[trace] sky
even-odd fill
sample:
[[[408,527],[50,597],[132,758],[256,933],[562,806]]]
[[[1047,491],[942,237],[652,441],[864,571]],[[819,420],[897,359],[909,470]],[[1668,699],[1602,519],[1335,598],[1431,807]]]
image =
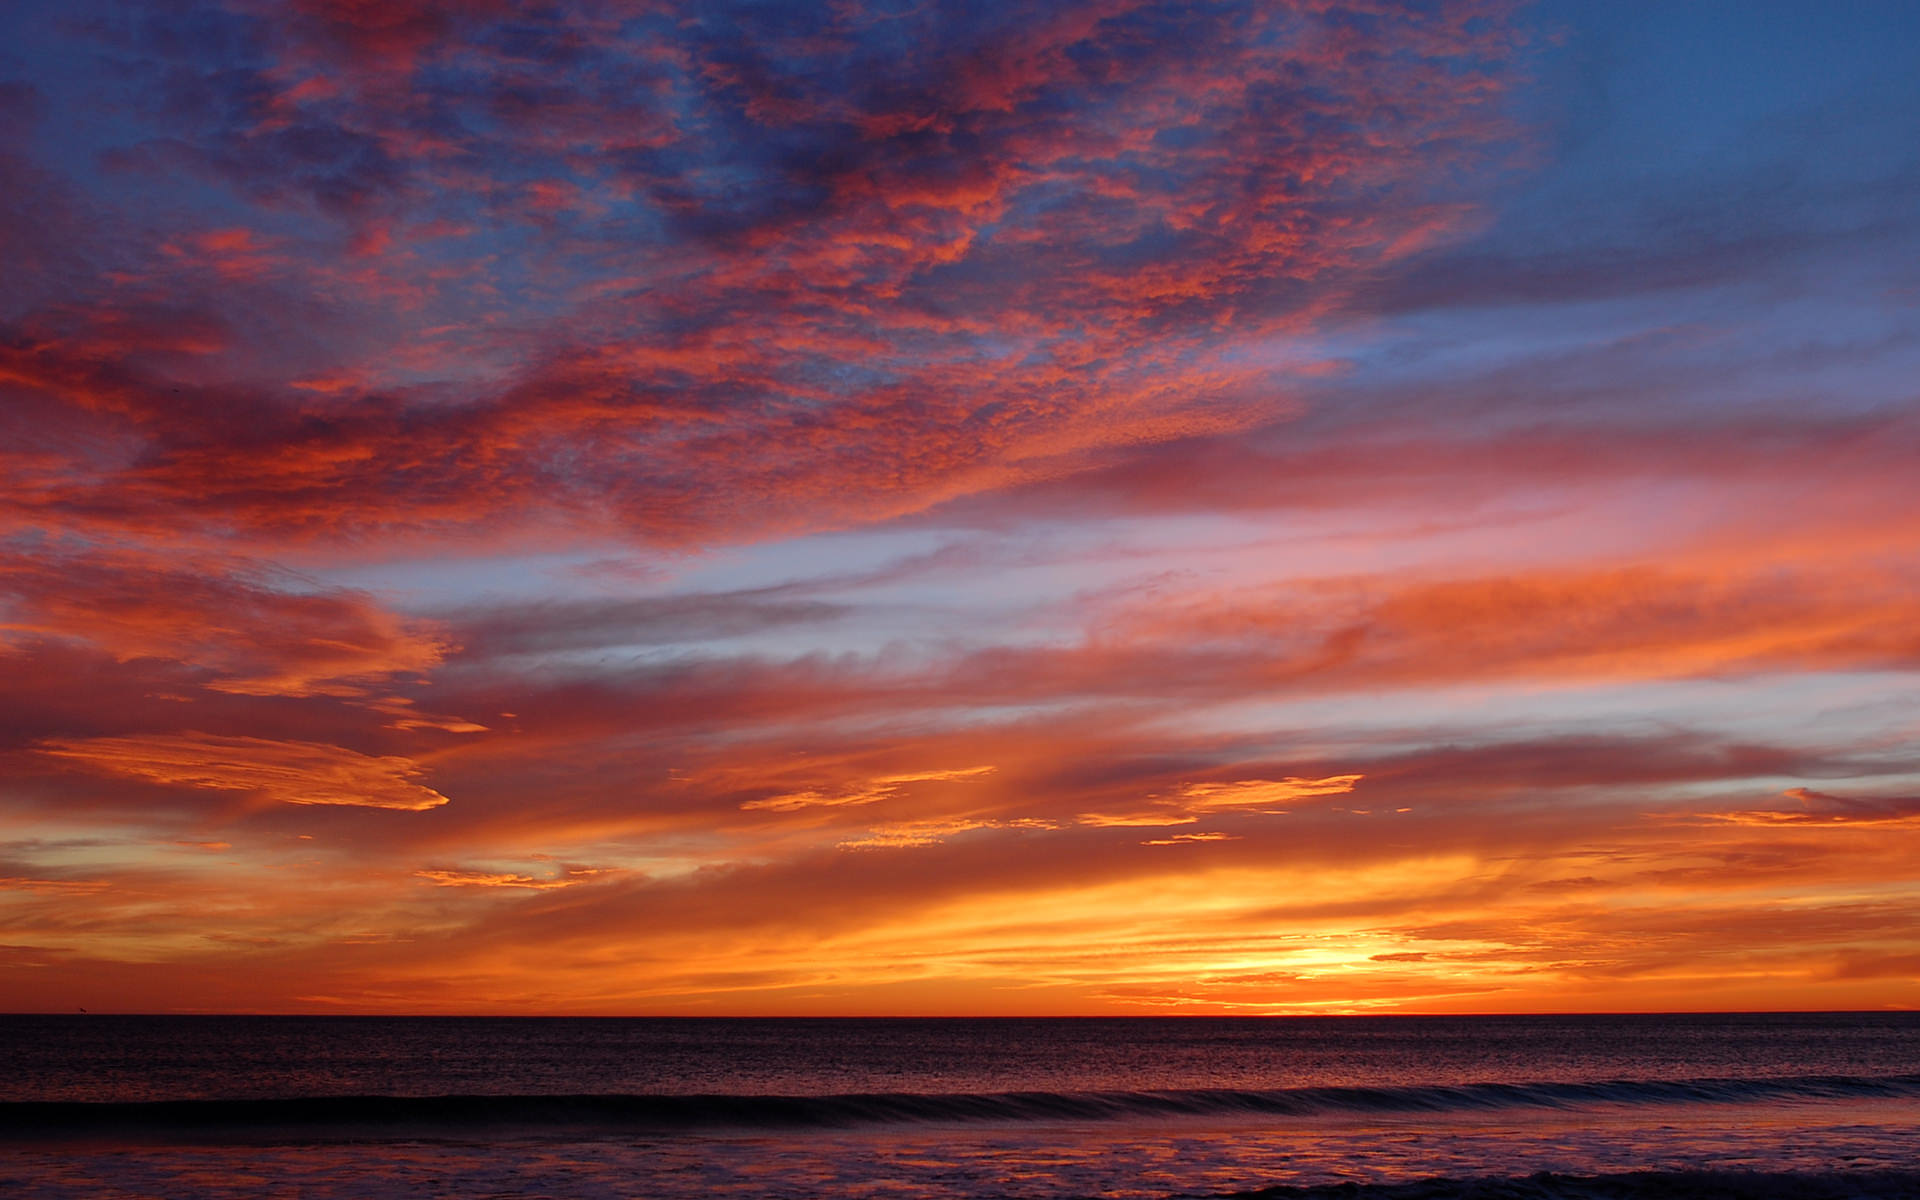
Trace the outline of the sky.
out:
[[[0,27],[0,1010],[605,1014],[1221,1014],[1918,1008],[1920,989],[1920,9],[1909,3],[1069,0],[1043,5],[890,0],[13,0]]]

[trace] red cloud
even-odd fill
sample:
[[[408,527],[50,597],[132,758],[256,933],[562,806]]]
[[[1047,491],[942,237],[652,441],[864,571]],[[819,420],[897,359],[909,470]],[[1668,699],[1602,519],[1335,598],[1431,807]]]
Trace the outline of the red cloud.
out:
[[[1441,159],[1475,160],[1506,136],[1496,103],[1514,38],[1476,9],[1364,22],[1316,9],[1196,9],[1177,31],[1149,4],[1073,4],[1015,28],[929,11],[908,62],[866,47],[868,34],[897,47],[897,20],[842,14],[847,27],[794,34],[727,7],[631,41],[593,10],[556,23],[503,3],[313,3],[260,13],[271,61],[249,77],[259,86],[221,108],[215,76],[177,97],[183,128],[147,147],[228,183],[269,215],[303,204],[348,222],[369,266],[346,269],[322,224],[271,239],[244,224],[180,230],[122,272],[134,290],[176,306],[148,332],[64,306],[28,317],[29,338],[3,347],[0,371],[41,405],[117,414],[112,426],[74,421],[65,485],[39,471],[38,520],[137,522],[159,512],[197,528],[307,539],[562,522],[676,544],[868,521],[1051,473],[1080,451],[1242,427],[1270,417],[1285,379],[1246,362],[1246,348],[1311,325],[1336,292],[1451,213],[1422,185]],[[490,283],[500,242],[531,236],[538,249],[512,266],[544,300],[525,312]],[[246,289],[223,295],[182,278],[205,265]],[[324,343],[278,364],[261,347],[312,342]],[[487,119],[450,124],[428,115],[488,107]],[[358,393],[334,381],[412,379]],[[864,92],[844,86],[851,67],[875,80]]]
[[[145,551],[63,552],[56,549],[0,561],[0,596],[10,602],[0,613],[0,638],[49,637],[85,643],[118,659],[157,658],[186,664],[213,689],[247,695],[365,694],[371,684],[434,667],[450,647],[434,629],[386,611],[364,594],[300,586],[298,578],[277,577],[229,560]]]

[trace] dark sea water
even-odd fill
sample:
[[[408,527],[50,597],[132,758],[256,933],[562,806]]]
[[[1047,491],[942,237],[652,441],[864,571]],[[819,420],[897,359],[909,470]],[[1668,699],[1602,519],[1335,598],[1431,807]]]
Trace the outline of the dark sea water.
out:
[[[1920,1197],[1920,1013],[1703,1016],[1001,1020],[757,1020],[129,1017],[0,1017],[0,1195],[26,1197],[1186,1197],[1258,1193],[1271,1197]]]

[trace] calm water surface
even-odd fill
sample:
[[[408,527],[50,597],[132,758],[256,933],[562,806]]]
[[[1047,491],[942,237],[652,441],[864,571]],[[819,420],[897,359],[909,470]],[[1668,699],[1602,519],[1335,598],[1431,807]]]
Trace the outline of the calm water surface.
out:
[[[1423,1195],[1688,1195],[1920,1196],[1920,1013],[1613,1017],[1054,1020],[754,1020],[0,1017],[0,1193],[12,1196],[739,1196],[1161,1197],[1355,1183],[1392,1195],[1415,1180],[1436,1180]]]

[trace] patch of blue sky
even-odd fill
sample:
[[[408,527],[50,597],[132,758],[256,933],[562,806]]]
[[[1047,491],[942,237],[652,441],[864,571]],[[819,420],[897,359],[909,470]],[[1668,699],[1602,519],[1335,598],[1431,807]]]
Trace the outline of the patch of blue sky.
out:
[[[1686,4],[1631,0],[1596,5],[1588,0],[1543,0],[1531,12],[1540,28],[1572,30],[1567,43],[1585,58],[1584,70],[1600,72],[1610,136],[1622,147],[1637,147],[1668,161],[1702,161],[1725,154],[1739,132],[1751,124],[1881,91],[1920,95],[1920,80],[1911,73],[1920,41],[1920,10],[1904,0],[1849,0],[1843,21],[1825,6],[1794,0],[1693,0]]]
[[[930,528],[881,527],[853,531],[822,533],[716,551],[687,561],[676,579],[677,588],[687,591],[724,591],[798,583],[830,594],[839,585],[864,589],[873,585],[871,577],[919,561],[933,561],[958,543],[953,532]]]
[[[30,80],[34,93],[29,119],[0,135],[0,140],[21,139],[31,146],[33,163],[80,187],[78,204],[89,205],[89,194],[112,201],[137,180],[145,229],[102,230],[140,238],[188,213],[201,228],[259,213],[253,201],[208,178],[169,161],[142,162],[129,154],[157,144],[169,127],[155,115],[164,105],[150,93],[155,86],[147,63],[104,62],[96,42],[64,36],[66,29],[50,7],[0,5],[0,81]],[[288,216],[281,223],[289,232],[300,224]]]
[[[1729,368],[1750,348],[1812,323],[1834,326],[1867,318],[1883,281],[1911,280],[1920,252],[1920,143],[1911,117],[1920,104],[1920,10],[1907,3],[1849,5],[1845,22],[1805,4],[1547,4],[1534,11],[1541,28],[1572,33],[1545,55],[1526,115],[1552,149],[1539,166],[1511,174],[1486,203],[1481,232],[1407,264],[1373,296],[1395,319],[1395,338],[1355,355],[1369,371],[1418,378],[1431,371],[1475,371],[1598,345],[1664,326],[1711,321],[1749,328],[1748,344],[1722,348]]]
[[[1346,360],[1365,353],[1380,343],[1381,328],[1371,320],[1360,325],[1335,328],[1310,336],[1289,335],[1233,344],[1218,353],[1222,362],[1270,368],[1284,372],[1313,368],[1329,361]]]
[[[1376,582],[1390,588],[1402,572],[1416,579],[1467,578],[1510,573],[1517,559],[1533,569],[1637,558],[1655,542],[1668,542],[1714,528],[1713,488],[1702,480],[1628,480],[1594,484],[1550,482],[1528,487],[1505,487],[1482,504],[1457,501],[1437,511],[1410,510],[1402,496],[1384,496],[1376,507],[1365,502],[1240,513],[1118,519],[1076,527],[1077,537],[1052,543],[1074,573],[1062,582],[1081,589],[1119,585],[1145,578],[1180,580],[1179,590],[1204,593],[1212,586],[1280,586],[1379,576]]]
[[[484,603],[514,604],[551,598],[602,598],[614,590],[623,594],[659,595],[661,586],[643,563],[611,558],[608,548],[540,553],[495,554],[483,547],[470,556],[439,556],[304,567],[303,574],[321,585],[367,591],[415,612]],[[618,574],[608,566],[610,562],[626,565]]]
[[[1545,394],[1554,395],[1556,414],[1643,416],[1650,403],[1666,414],[1727,412],[1731,407],[1767,409],[1819,389],[1844,410],[1863,411],[1910,401],[1913,366],[1920,360],[1920,312],[1886,303],[1886,290],[1901,281],[1900,273],[1863,263],[1860,272],[1836,272],[1828,262],[1819,291],[1804,293],[1785,281],[1556,305],[1524,304],[1483,309],[1435,309],[1395,320],[1393,337],[1350,355],[1357,368],[1337,389],[1348,394],[1383,387],[1401,389],[1519,382],[1522,372]],[[1539,421],[1539,405],[1483,411],[1480,421],[1502,424]]]
[[[1541,738],[1572,737],[1657,738],[1685,731],[1721,740],[1869,755],[1911,744],[1912,714],[1920,704],[1920,678],[1911,673],[1834,673],[1621,683],[1521,681],[1398,688],[1389,694],[1373,690],[1323,691],[1291,697],[1264,697],[1175,710],[1155,727],[1186,736],[1253,738],[1262,735],[1317,756],[1427,751],[1436,745],[1470,747]]]
[[[871,634],[823,634],[813,626],[780,634],[777,644],[788,652],[814,645],[814,636],[850,649],[931,629],[951,632],[962,609],[968,628],[995,628],[1018,616],[1022,605],[1054,592],[1016,587],[1009,576],[976,568],[967,545],[944,532],[895,530],[823,535],[737,547],[693,556],[653,555],[616,544],[560,552],[440,557],[305,568],[301,574],[315,587],[344,587],[368,591],[413,612],[435,612],[477,605],[672,597],[778,589],[810,599],[844,599],[859,605]],[[940,557],[945,550],[959,550],[950,567]],[[1053,569],[1042,561],[1035,572]]]
[[[1568,221],[1600,212],[1630,217],[1684,196],[1704,202],[1741,196],[1741,180],[1758,179],[1757,169],[1786,166],[1810,180],[1872,178],[1892,162],[1916,155],[1908,121],[1920,94],[1920,10],[1901,0],[1864,0],[1846,5],[1846,20],[1798,0],[1711,0],[1679,5],[1648,0],[1600,5],[1573,0],[1549,0],[1534,10],[1540,25],[1573,33],[1544,59],[1540,90],[1533,98],[1543,120],[1557,120],[1554,165],[1529,192],[1530,228],[1578,237],[1607,232],[1607,222]],[[1563,204],[1557,223],[1551,214],[1555,199]]]

